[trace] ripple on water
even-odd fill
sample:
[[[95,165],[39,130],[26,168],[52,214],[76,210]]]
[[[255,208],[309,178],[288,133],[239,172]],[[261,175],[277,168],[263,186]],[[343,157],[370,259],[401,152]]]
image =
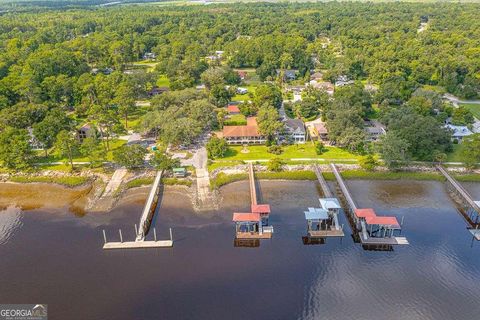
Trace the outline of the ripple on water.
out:
[[[22,221],[22,213],[20,208],[14,207],[9,207],[6,209],[0,211],[0,246],[8,242],[10,238],[14,235],[17,230],[21,228],[23,224]]]

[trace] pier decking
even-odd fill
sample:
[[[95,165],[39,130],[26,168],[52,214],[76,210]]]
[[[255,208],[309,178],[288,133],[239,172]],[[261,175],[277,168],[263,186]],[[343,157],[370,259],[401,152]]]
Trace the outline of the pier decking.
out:
[[[335,164],[331,164],[331,167],[339,187],[347,205],[346,211],[349,216],[349,220],[352,224],[352,228],[357,233],[358,239],[363,245],[372,246],[378,245],[383,246],[403,245],[408,244],[408,240],[404,237],[397,237],[393,235],[395,230],[402,230],[395,217],[377,216],[374,210],[369,208],[365,209],[359,209],[356,204]]]
[[[151,221],[155,212],[159,199],[161,178],[163,174],[163,170],[160,171],[158,171],[143,210],[141,217],[140,216],[139,229],[135,225],[136,237],[135,241],[123,241],[121,230],[119,230],[120,238],[120,242],[108,242],[108,241],[104,230],[104,244],[103,249],[123,249],[146,248],[150,248],[173,247],[173,242],[172,232],[170,228],[170,240],[157,240],[156,230],[154,236],[154,241],[145,241],[145,237],[149,230],[150,229]]]
[[[480,201],[474,201],[472,197],[466,189],[454,178],[440,165],[435,166],[439,172],[447,179],[447,187],[449,192],[454,200],[459,206],[460,212],[468,224],[468,228],[470,232],[475,238],[475,239],[480,240],[480,230],[477,228],[480,228]]]
[[[236,239],[271,239],[273,232],[273,227],[268,225],[269,222],[270,208],[269,204],[258,204],[257,197],[257,192],[255,182],[254,172],[252,163],[250,163],[248,168],[249,174],[249,183],[251,202],[251,212],[245,213],[234,213],[232,219],[236,226]]]

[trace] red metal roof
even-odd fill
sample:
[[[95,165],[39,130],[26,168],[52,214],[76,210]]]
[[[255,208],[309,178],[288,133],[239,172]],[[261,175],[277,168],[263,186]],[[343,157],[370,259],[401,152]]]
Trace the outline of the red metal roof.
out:
[[[374,210],[370,208],[365,208],[367,209],[357,209],[355,210],[355,214],[358,218],[375,217],[376,215]]]
[[[240,113],[240,108],[239,110],[238,106],[234,105],[228,105],[227,107],[227,111],[230,113]]]
[[[254,213],[269,213],[271,212],[269,204],[261,204],[253,205],[252,203],[251,207],[251,211]]]
[[[379,225],[395,227],[400,228],[400,226],[396,218],[397,217],[385,216],[369,216],[367,217],[366,218],[366,223],[372,225]]]
[[[260,214],[258,213],[234,213],[233,215],[233,219],[231,219],[235,222],[259,222],[260,220]]]
[[[258,127],[256,126],[224,126],[223,131],[223,137],[257,137],[261,136],[259,132],[258,131]]]

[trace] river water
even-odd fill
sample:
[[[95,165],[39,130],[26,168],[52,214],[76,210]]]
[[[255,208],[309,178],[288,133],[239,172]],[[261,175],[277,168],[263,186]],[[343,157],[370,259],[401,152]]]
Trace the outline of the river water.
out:
[[[232,183],[222,189],[223,201],[219,211],[199,214],[193,212],[185,190],[168,188],[164,194],[160,214],[154,223],[160,239],[168,237],[168,227],[172,227],[175,241],[174,248],[124,251],[102,251],[102,229],[106,230],[109,240],[118,240],[118,229],[122,228],[124,239],[134,240],[134,225],[139,218],[146,193],[132,192],[109,214],[75,215],[71,206],[18,208],[11,206],[0,212],[0,303],[47,303],[50,319],[70,320],[195,319],[425,319],[479,319],[480,243],[473,242],[464,222],[448,196],[443,183],[403,181],[348,181],[352,194],[360,207],[372,207],[380,214],[392,214],[405,219],[404,234],[411,243],[388,252],[366,251],[352,240],[345,218],[341,216],[347,232],[343,239],[328,239],[324,245],[303,245],[306,224],[302,212],[309,206],[318,206],[318,184],[311,182],[261,182],[260,195],[272,208],[271,223],[276,230],[272,240],[263,240],[257,248],[234,247],[234,228],[231,222],[232,211],[248,211],[249,195],[247,182]],[[480,198],[480,184],[465,185],[476,198]]]

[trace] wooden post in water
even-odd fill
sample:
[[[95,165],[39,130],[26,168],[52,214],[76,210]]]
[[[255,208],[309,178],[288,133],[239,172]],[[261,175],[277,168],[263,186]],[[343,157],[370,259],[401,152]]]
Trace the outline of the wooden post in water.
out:
[[[135,226],[135,235],[138,235],[138,231],[137,224],[133,225]]]
[[[169,228],[170,236],[170,240],[173,241],[172,228]]]
[[[402,216],[401,222],[401,226],[403,226],[404,222],[404,216]]]
[[[156,228],[154,228],[153,232],[154,230],[154,241],[156,242],[157,241]]]
[[[120,241],[122,243],[123,243],[123,239],[121,229],[119,229]]]
[[[106,234],[104,229],[102,230],[103,232],[104,242],[106,245],[107,241]]]

